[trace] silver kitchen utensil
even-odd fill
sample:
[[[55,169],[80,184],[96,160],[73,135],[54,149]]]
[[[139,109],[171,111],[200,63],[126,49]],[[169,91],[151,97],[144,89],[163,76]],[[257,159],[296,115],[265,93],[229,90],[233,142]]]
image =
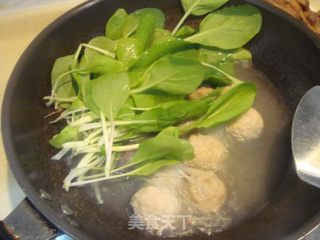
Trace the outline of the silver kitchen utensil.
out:
[[[301,100],[296,110],[293,121],[291,139],[292,143],[293,153],[295,164],[298,176],[304,181],[310,184],[320,188],[320,86],[314,87],[305,94]]]

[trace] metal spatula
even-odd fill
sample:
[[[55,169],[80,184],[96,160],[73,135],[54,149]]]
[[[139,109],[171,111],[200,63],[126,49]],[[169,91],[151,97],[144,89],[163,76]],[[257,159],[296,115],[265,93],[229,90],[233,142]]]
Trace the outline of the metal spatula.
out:
[[[295,164],[298,175],[302,180],[308,183],[320,188],[320,86],[315,86],[304,95],[297,108],[295,113],[293,122],[291,139]]]

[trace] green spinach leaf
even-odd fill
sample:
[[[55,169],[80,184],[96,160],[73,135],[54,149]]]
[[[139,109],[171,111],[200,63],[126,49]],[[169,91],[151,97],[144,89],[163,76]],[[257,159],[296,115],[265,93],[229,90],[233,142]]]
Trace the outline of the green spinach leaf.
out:
[[[91,62],[84,67],[85,70],[90,72],[93,73],[98,73],[104,75],[118,73],[123,71],[124,70],[124,66],[122,62],[103,56],[98,56],[100,57],[95,57],[95,58],[91,60]]]
[[[225,75],[211,68],[207,68],[205,78],[206,78],[206,82],[208,82],[214,87],[220,87],[230,85],[232,84],[232,81]],[[232,76],[235,74],[235,66],[233,62],[219,62],[221,63],[217,63],[215,66],[225,73],[226,73]]]
[[[116,42],[103,36],[98,36],[100,37],[96,37],[91,40],[90,40],[88,44],[94,46],[112,53],[115,53],[116,46]],[[108,57],[89,48],[85,48],[84,52],[84,56],[85,60],[89,63],[97,57],[102,57],[100,56]]]
[[[81,87],[83,83],[83,82],[91,80],[90,79],[90,73],[84,70],[87,65],[87,62],[84,56],[81,59],[79,65],[78,63],[71,65],[71,70],[75,72],[72,72],[73,84],[75,91],[80,98],[82,97],[81,94]]]
[[[204,15],[212,11],[217,9],[230,0],[181,0],[182,5],[184,9],[185,13],[173,31],[173,35],[175,35],[178,31],[187,18],[191,15],[199,16]]]
[[[176,164],[182,161],[172,160],[159,160],[161,161],[151,162],[147,163],[140,167],[128,173],[128,176],[147,176],[151,175],[155,173],[161,169],[165,167],[168,167]]]
[[[97,116],[99,116],[100,112],[98,107],[95,103],[93,99],[92,94],[93,80],[83,80],[81,84],[81,93],[83,102],[86,107]]]
[[[141,68],[139,69],[128,71],[128,73],[130,80],[130,88],[135,88],[139,87],[142,83],[143,80],[142,77],[144,73],[147,69],[145,68]]]
[[[92,98],[95,103],[107,118],[111,121],[116,119],[120,110],[123,106],[127,100],[129,96],[129,79],[126,73],[119,73],[121,74],[108,75],[102,76],[92,81]]]
[[[73,63],[73,55],[69,55],[69,56],[62,57],[57,59],[54,64],[52,69],[51,76],[51,81],[52,89],[56,91],[55,92],[56,97],[63,98],[67,98],[72,97],[76,95],[72,82],[72,77],[71,73],[67,74],[65,73],[69,72]]]
[[[133,36],[133,38],[137,39],[141,44],[143,50],[146,47],[153,33],[155,26],[155,17],[151,14],[146,14],[141,18],[140,23],[136,32]]]
[[[74,101],[73,101],[69,109],[70,110],[75,110],[80,109],[85,107],[84,103],[78,98]]]
[[[144,112],[134,117],[133,120],[150,121],[152,123],[147,123],[143,125],[137,125],[133,124],[128,127],[139,130],[141,132],[156,132],[160,131],[165,128],[185,120],[196,118],[202,116],[208,111],[209,105],[206,101],[197,100],[193,101],[181,100],[177,100],[165,103],[164,103],[158,107]]]
[[[180,39],[172,38],[171,38],[166,41],[153,46],[148,49],[142,53],[140,57],[132,68],[131,70],[134,70],[148,67],[149,66],[156,61],[165,56],[172,53],[186,49],[191,48],[192,44],[189,43]]]
[[[192,60],[199,61],[200,57],[199,52],[197,49],[187,49],[189,50],[185,50],[177,52],[171,55],[181,58],[184,58]]]
[[[132,109],[135,105],[133,100],[132,97],[129,97],[121,109],[120,109],[118,117],[119,120],[130,120],[134,118],[135,114],[135,113]]]
[[[128,15],[126,11],[124,9],[120,8],[121,9],[116,10],[116,12],[111,16],[106,25],[105,33],[106,37],[107,37],[114,40],[122,38],[123,34],[123,29],[125,25]]]
[[[206,63],[216,65],[214,64],[219,64],[223,62],[227,62],[232,61],[232,62],[240,60],[251,60],[252,57],[250,52],[247,50],[243,48],[232,50],[213,49],[209,49],[201,48],[199,51],[199,57],[201,62],[205,62]]]
[[[62,145],[67,142],[77,140],[78,136],[78,129],[77,127],[73,127],[67,126],[58,134],[54,135],[52,139],[49,141],[50,145],[56,148],[62,148]]]
[[[164,134],[161,134],[151,139],[149,139],[140,144],[139,148],[133,157],[130,161],[130,163],[144,162],[148,162],[167,159],[170,160],[175,160],[180,161],[189,160],[193,159],[194,155],[193,148],[191,144],[186,140]]]
[[[242,60],[251,60],[251,53],[247,50],[242,48],[233,50],[224,50],[213,48],[207,49],[209,48],[201,48],[199,51],[199,59],[201,62],[216,66],[218,68],[224,72],[231,76],[235,76],[235,62]],[[223,74],[213,69],[208,68],[207,77],[209,82],[215,86],[223,86],[231,84],[230,78]]]
[[[176,56],[166,56],[156,62],[147,70],[143,76],[143,82],[141,86],[137,88],[132,90],[132,93],[140,93],[150,89],[157,90],[171,94],[178,95],[186,95],[196,90],[203,80],[205,76],[206,68],[199,62],[191,59],[183,58]]]
[[[119,40],[118,43],[116,51],[117,58],[124,63],[126,69],[130,68],[133,64],[135,64],[143,50],[143,47],[141,43],[136,39],[131,37],[129,38],[124,38]]]
[[[230,0],[181,0],[184,11],[189,14],[187,15],[192,15],[199,16],[204,15],[215,10],[219,8],[223,5],[229,1]]]
[[[172,100],[176,100],[181,99],[181,97],[167,94],[159,93],[142,93],[140,94],[133,94],[132,97],[134,101],[135,105],[135,107],[140,108],[151,108],[158,107],[164,103],[174,101]]]
[[[149,14],[153,15],[155,18],[155,28],[163,28],[165,24],[165,16],[163,12],[159,9],[153,8],[144,8],[135,11],[129,15],[127,19],[123,28],[123,35],[124,37],[128,37],[135,33],[135,32],[138,28],[141,18],[146,15]]]
[[[239,6],[227,7],[210,14],[201,22],[200,27],[199,33],[187,38],[186,40],[195,43],[201,44],[206,46],[217,47],[223,49],[231,49],[240,48],[253,38],[260,30],[262,23],[262,18],[260,13],[255,7],[248,5],[243,5]]]
[[[180,133],[180,131],[178,127],[169,127],[167,128],[162,130],[158,135],[159,136],[166,136],[179,137]]]
[[[169,40],[174,38],[171,33],[171,32],[165,29],[160,28],[156,28],[154,31],[152,36],[150,40],[149,47],[155,46],[155,45],[163,43],[168,41]]]
[[[181,27],[177,32],[175,35],[175,37],[180,38],[185,38],[190,36],[196,32],[196,29],[195,29],[191,27],[186,25],[186,26]]]
[[[227,92],[216,99],[212,104],[205,115],[201,118],[195,122],[185,127],[180,128],[182,133],[188,132],[194,128],[210,128],[218,126],[227,122],[239,116],[251,108],[255,98],[256,92],[256,88],[255,84],[246,82],[248,83],[243,83],[236,86],[227,91]]]

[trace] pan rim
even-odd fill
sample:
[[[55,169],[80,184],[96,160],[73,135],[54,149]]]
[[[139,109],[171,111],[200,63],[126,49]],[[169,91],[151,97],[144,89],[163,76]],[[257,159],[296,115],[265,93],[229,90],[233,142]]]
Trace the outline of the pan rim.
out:
[[[64,22],[71,18],[78,13],[84,11],[94,5],[99,3],[100,1],[90,0],[71,9],[56,19],[40,32],[31,42],[20,57],[15,66],[10,76],[6,87],[2,105],[1,118],[1,124],[2,138],[7,159],[10,168],[20,187],[26,195],[26,197],[40,214],[48,221],[54,225],[57,229],[62,231],[75,239],[83,239],[94,240],[86,234],[75,227],[71,226],[64,218],[59,217],[57,213],[49,206],[46,200],[40,197],[40,195],[30,182],[19,161],[17,154],[14,150],[12,136],[10,132],[11,126],[11,119],[10,114],[5,114],[10,112],[11,101],[8,100],[12,98],[16,83],[19,79],[20,72],[23,67],[23,62],[25,62],[36,47],[49,33],[57,28]]]
[[[38,34],[25,50],[17,62],[9,78],[5,91],[2,107],[1,125],[3,142],[5,151],[10,168],[18,183],[32,204],[46,219],[59,229],[65,231],[63,232],[76,239],[92,239],[91,237],[77,228],[72,226],[64,219],[59,217],[58,215],[40,195],[32,185],[18,160],[17,154],[14,149],[11,132],[11,116],[9,115],[11,103],[10,98],[11,100],[16,84],[19,79],[21,69],[23,68],[23,64],[39,43],[51,32],[60,27],[61,23],[67,21],[75,15],[103,1],[104,0],[90,0],[75,7],[56,19]],[[263,1],[249,0],[242,0],[245,2],[249,3],[269,12],[279,17],[307,36],[308,39],[320,49],[320,38],[303,24],[302,22],[294,18],[285,12]],[[315,216],[289,236],[288,239],[300,239],[310,234],[315,229],[320,226],[320,212],[318,212],[316,216]]]

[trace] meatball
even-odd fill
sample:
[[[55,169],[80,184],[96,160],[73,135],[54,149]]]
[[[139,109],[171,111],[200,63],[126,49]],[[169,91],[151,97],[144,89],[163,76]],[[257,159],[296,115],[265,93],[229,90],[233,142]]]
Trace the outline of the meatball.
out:
[[[161,170],[152,176],[152,178],[149,178],[148,181],[149,184],[160,188],[168,190],[177,194],[183,183],[183,177],[184,169],[187,167],[183,164],[177,164],[168,168],[165,168]]]
[[[199,210],[205,212],[209,212],[214,213],[218,212],[226,200],[227,190],[225,185],[214,172],[210,171],[206,171],[195,169],[190,169],[187,174],[188,174],[188,189],[190,193],[192,199],[196,204]]]
[[[189,137],[189,141],[194,148],[195,158],[191,161],[185,163],[189,166],[205,169],[211,169],[209,170],[217,169],[221,169],[225,160],[229,157],[229,153],[227,148],[218,138],[214,136],[209,136],[200,134],[196,134]]]
[[[189,95],[188,98],[192,100],[196,100],[201,99],[207,96],[212,92],[213,92],[214,89],[210,87],[201,87],[199,88],[194,92]]]
[[[256,139],[260,137],[264,128],[264,122],[262,117],[260,113],[253,108],[251,108],[245,113],[240,117],[228,125],[227,124],[226,131],[238,142],[248,142],[248,141]]]
[[[165,189],[150,185],[145,187],[136,192],[131,201],[131,205],[133,209],[135,215],[139,215],[142,216],[145,222],[148,223],[148,219],[155,216],[160,219],[167,216],[171,216],[173,217],[178,216],[180,211],[181,205],[180,201],[174,193]],[[157,232],[157,230],[161,233],[163,226],[159,225],[159,229],[151,229]]]

